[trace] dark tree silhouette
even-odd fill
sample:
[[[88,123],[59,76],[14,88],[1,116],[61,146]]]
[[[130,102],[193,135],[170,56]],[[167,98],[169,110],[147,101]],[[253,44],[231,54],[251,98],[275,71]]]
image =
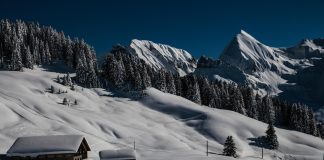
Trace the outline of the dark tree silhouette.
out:
[[[236,152],[237,148],[236,147],[232,136],[228,136],[224,144],[223,155],[227,156],[236,157],[234,158],[238,157],[237,153]]]

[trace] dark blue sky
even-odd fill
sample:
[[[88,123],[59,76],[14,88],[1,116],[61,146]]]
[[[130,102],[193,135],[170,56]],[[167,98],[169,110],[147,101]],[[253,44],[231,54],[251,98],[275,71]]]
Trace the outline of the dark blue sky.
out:
[[[218,56],[233,37],[242,29],[248,32],[258,39],[266,44],[279,47],[284,46],[291,46],[297,43],[304,38],[311,38],[324,37],[324,0],[305,0],[298,2],[298,0],[263,0],[226,0],[222,1],[210,0],[114,0],[101,1],[97,0],[86,1],[74,0],[3,0],[0,4],[0,18],[17,19],[21,19],[25,21],[37,21],[43,25],[50,25],[58,30],[62,30],[67,34],[73,37],[77,36],[83,38],[90,44],[94,46],[98,54],[102,54],[108,52],[113,44],[119,43],[127,45],[133,38],[151,40],[155,42],[167,44],[187,50],[197,57],[203,54],[214,57]]]

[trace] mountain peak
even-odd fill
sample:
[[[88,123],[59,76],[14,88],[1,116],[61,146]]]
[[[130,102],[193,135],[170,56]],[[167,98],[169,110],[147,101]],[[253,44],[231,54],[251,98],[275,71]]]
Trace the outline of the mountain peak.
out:
[[[236,37],[237,39],[237,40],[252,41],[254,41],[260,43],[257,39],[255,39],[252,35],[245,31],[241,29],[239,35],[238,33]]]
[[[192,72],[193,72],[196,67],[196,62],[195,60],[190,53],[182,49],[175,48],[171,46],[152,42],[153,41],[143,40],[133,39],[129,47],[132,54],[136,55],[141,59],[145,61],[145,62],[156,70],[158,70],[162,69],[170,71],[174,73],[178,73],[181,76],[183,76]]]

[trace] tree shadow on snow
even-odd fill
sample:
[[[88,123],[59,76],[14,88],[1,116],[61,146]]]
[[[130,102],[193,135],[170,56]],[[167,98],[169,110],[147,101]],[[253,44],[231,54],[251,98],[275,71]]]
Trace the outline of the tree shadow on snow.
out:
[[[98,95],[104,97],[121,98],[126,98],[130,100],[128,101],[137,101],[145,96],[144,92],[142,91],[123,91],[114,87],[108,86],[110,87],[105,87],[104,91],[108,92],[110,94],[106,94],[98,93]],[[108,88],[110,89],[108,90],[107,88]]]
[[[41,65],[41,69],[42,68],[46,71],[50,72],[54,72],[58,73],[65,74],[69,72],[70,73],[74,73],[75,71],[74,69],[69,67],[65,64],[64,63],[63,61],[55,61],[51,64],[45,65]]]
[[[261,137],[256,137],[248,138],[249,142],[250,141],[249,145],[257,146],[258,147],[263,148],[267,148],[267,146],[265,142],[265,136],[259,136]]]

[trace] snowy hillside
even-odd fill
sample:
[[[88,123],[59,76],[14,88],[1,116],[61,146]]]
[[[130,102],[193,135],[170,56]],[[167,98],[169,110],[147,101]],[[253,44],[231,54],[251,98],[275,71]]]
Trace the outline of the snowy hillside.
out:
[[[25,72],[0,71],[0,152],[4,154],[17,137],[33,135],[68,134],[84,134],[92,150],[91,159],[98,159],[98,151],[105,149],[132,148],[134,140],[136,141],[136,151],[140,160],[185,160],[218,159],[222,160],[233,159],[219,155],[222,151],[224,141],[227,136],[232,135],[237,145],[240,157],[245,160],[260,159],[260,148],[255,145],[257,138],[264,135],[267,125],[263,123],[231,111],[210,108],[198,105],[180,97],[164,93],[152,88],[146,89],[144,98],[127,98],[102,89],[87,89],[76,86],[74,92],[68,87],[59,84],[54,81],[57,76],[65,73],[58,73],[57,68],[37,68],[33,70],[26,69]],[[277,159],[278,157],[288,159],[295,159],[320,160],[323,154],[324,143],[321,139],[302,133],[276,128],[280,146],[278,151],[265,150],[265,159]],[[67,93],[50,93],[46,91],[52,84],[56,90],[67,91]],[[206,158],[206,140],[209,140],[210,152],[218,154],[210,154]],[[63,98],[70,100],[70,106],[62,105]],[[74,100],[78,101],[77,105],[73,105]]]
[[[196,67],[196,63],[194,58],[191,55],[191,54],[184,50],[175,48],[168,45],[161,44],[157,44],[153,42],[144,40],[141,40],[133,39],[129,47],[132,54],[136,55],[140,58],[144,60],[144,61],[155,69],[157,70],[162,68],[166,70],[170,71],[173,73],[179,73],[180,76],[183,76],[189,73],[193,72]]]

